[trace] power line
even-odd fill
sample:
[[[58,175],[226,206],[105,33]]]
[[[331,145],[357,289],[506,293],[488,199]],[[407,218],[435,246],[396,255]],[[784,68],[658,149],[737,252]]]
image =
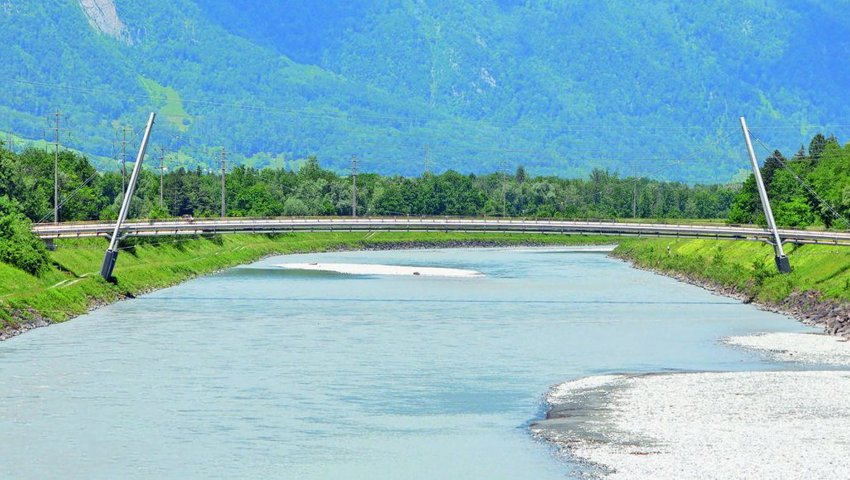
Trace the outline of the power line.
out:
[[[126,156],[127,134],[128,130],[132,131],[131,127],[125,125],[121,127],[122,134],[121,149],[121,161],[122,183],[122,195],[126,190]]]
[[[582,123],[571,124],[555,122],[545,129],[538,125],[523,125],[516,122],[506,123],[485,122],[481,120],[457,119],[423,106],[423,110],[428,110],[429,114],[422,117],[379,114],[368,112],[339,111],[335,112],[317,112],[307,108],[289,108],[270,106],[266,104],[243,104],[181,98],[182,103],[251,111],[262,111],[295,114],[300,116],[349,120],[353,118],[365,118],[391,120],[403,123],[414,121],[421,123],[436,119],[432,116],[436,113],[441,117],[435,120],[445,119],[456,123],[481,123],[487,126],[504,128],[509,127],[525,131],[531,128],[535,130],[548,130],[597,131],[601,129],[621,128],[621,125]],[[92,89],[46,82],[42,82],[5,77],[6,81],[44,87],[70,90],[103,95],[105,89]],[[674,130],[678,131],[707,130],[712,126],[689,125],[654,126],[648,125],[636,125],[628,128],[632,130],[646,130],[663,132]],[[850,128],[850,124],[827,124],[819,125],[790,123],[780,126],[768,127],[760,129],[799,129],[803,127],[808,129],[825,128]],[[148,95],[121,93],[121,98],[149,99]],[[171,118],[196,118],[192,115],[169,114],[164,116]],[[119,98],[116,94],[106,93],[113,98]]]
[[[68,202],[74,198],[81,192],[83,188],[87,186],[95,179],[99,176],[99,172],[96,171],[69,195],[65,196],[62,201],[59,205],[60,208],[64,206]],[[48,213],[38,220],[35,224],[43,224],[45,220],[51,216],[51,213]]]
[[[301,109],[287,109],[271,107],[263,105],[227,104],[229,103],[201,101],[186,99],[186,103],[192,103],[248,110],[260,110],[296,113],[302,116],[318,116],[328,118],[349,119],[360,116],[389,119],[406,122],[416,119],[412,116],[364,115],[362,111],[358,113],[346,112],[314,112]],[[477,148],[472,151],[479,152],[488,151],[534,155],[540,155],[552,158],[564,158],[555,152],[539,152],[531,150],[505,149],[489,149]],[[683,131],[696,130],[705,130],[711,127],[697,126],[677,126],[667,127],[639,126],[631,127],[636,130],[660,131],[659,132],[679,129]],[[563,131],[574,132],[587,129],[599,129],[600,125],[591,125],[586,123],[575,125],[559,123],[551,127]],[[502,135],[496,128],[497,124],[491,122],[487,123],[473,120],[459,122],[455,119],[449,119],[459,124],[476,123],[493,131],[488,133],[487,137]],[[509,127],[515,129],[530,129],[539,131],[544,129],[538,125],[530,127],[513,123]],[[52,86],[48,83],[27,81],[16,79],[17,82],[37,85]],[[620,162],[615,158],[608,159],[581,159],[587,162],[599,162],[607,160],[614,162]],[[59,86],[58,87],[94,92],[98,90],[78,88],[67,86]],[[473,137],[465,133],[464,137],[467,141],[471,138],[485,138],[481,136]],[[577,152],[571,152],[571,156],[577,157],[585,154]],[[573,140],[569,145],[573,147],[577,144]],[[598,146],[598,141],[588,142]],[[177,119],[181,115],[171,115]],[[647,160],[655,160],[655,158],[647,158]]]
[[[59,149],[59,140],[61,112],[57,111],[55,114],[55,142],[54,165],[54,223],[59,223],[59,173],[58,161]]]
[[[164,156],[165,158],[164,148],[161,146],[159,147],[160,153],[159,161],[160,160],[159,166],[160,174],[160,181],[159,200],[160,208],[163,208],[164,204],[163,198],[164,186]]]

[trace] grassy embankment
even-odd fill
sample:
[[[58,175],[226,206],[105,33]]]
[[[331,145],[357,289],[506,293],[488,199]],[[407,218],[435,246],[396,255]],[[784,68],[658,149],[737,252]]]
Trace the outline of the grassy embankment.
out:
[[[106,244],[104,239],[69,240],[57,241],[55,251],[51,252],[52,266],[39,278],[0,262],[0,329],[40,317],[52,322],[59,322],[85,312],[94,305],[107,303],[178,283],[190,278],[256,260],[266,255],[351,249],[376,248],[383,244],[403,244],[452,245],[460,242],[475,243],[568,245],[614,243],[610,238],[591,236],[569,236],[484,233],[480,234],[409,232],[392,233],[304,233],[277,235],[229,235],[207,238],[166,238],[149,241],[121,251],[115,271],[116,284],[108,283],[98,275]]]
[[[794,271],[787,275],[778,275],[774,263],[772,246],[757,242],[711,240],[631,239],[623,239],[615,252],[616,256],[632,261],[638,266],[668,273],[680,273],[694,279],[732,289],[759,302],[766,303],[779,303],[793,292],[820,292],[824,297],[846,301],[850,300],[850,247],[818,245],[786,245],[785,249]]]

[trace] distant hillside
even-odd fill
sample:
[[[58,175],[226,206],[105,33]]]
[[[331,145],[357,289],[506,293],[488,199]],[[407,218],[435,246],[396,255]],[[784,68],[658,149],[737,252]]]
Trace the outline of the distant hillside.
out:
[[[161,114],[153,142],[179,154],[168,163],[213,165],[219,147],[225,147],[234,161],[257,166],[286,165],[315,152],[323,165],[345,172],[354,153],[364,170],[409,175],[421,173],[427,162],[432,170],[454,169],[463,172],[512,171],[521,163],[534,174],[585,175],[595,166],[632,174],[690,181],[726,181],[746,166],[736,116],[747,115],[753,130],[771,146],[791,152],[818,130],[848,137],[850,62],[850,12],[847,3],[822,0],[713,2],[674,1],[633,3],[623,0],[530,2],[515,0],[448,1],[444,0],[294,0],[262,2],[244,0],[145,2],[101,0],[17,1],[0,5],[0,78],[0,128],[33,139],[52,135],[44,117],[58,108],[68,115],[62,142],[103,157],[115,157],[118,126],[129,123],[138,133],[150,108]]]

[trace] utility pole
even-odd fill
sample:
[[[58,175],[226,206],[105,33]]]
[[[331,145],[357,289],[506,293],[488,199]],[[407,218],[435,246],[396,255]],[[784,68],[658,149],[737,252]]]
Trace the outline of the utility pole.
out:
[[[54,223],[59,223],[59,178],[58,165],[59,143],[60,122],[61,112],[57,111],[55,114],[55,143],[54,166]]]
[[[506,180],[504,177],[502,180],[502,190],[501,194],[502,200],[502,218],[506,218]]]
[[[502,211],[502,218],[506,218],[506,190],[507,174],[506,172],[507,168],[504,162],[502,167],[501,182],[501,189]]]
[[[749,131],[744,117],[740,117],[740,122],[754,175],[764,213],[773,237],[773,246],[775,254],[775,261],[777,268],[780,273],[790,273],[792,269],[789,261],[783,250],[782,242],[779,235],[775,222],[769,200],[754,150],[752,144]]]
[[[639,179],[637,176],[636,171],[637,169],[635,165],[633,165],[633,172],[632,176],[633,182],[633,190],[632,213],[632,217],[633,219],[637,218],[637,213],[636,209],[637,203],[637,197],[638,183]]]
[[[225,182],[226,174],[226,152],[225,148],[222,148],[221,155],[221,218],[226,218],[226,180]]]
[[[121,161],[122,179],[122,195],[126,190],[126,146],[127,142],[126,135],[128,127],[123,125],[122,130],[122,157]]]
[[[164,180],[164,150],[162,146],[159,147],[160,153],[160,163],[159,167],[160,171],[160,183],[159,202],[161,209],[163,206],[163,202]]]
[[[426,174],[430,173],[430,145],[426,145],[424,148],[424,152],[425,172]]]
[[[633,219],[637,218],[636,206],[637,194],[637,180],[635,180],[634,183],[633,195],[632,210],[632,217]]]
[[[357,187],[356,183],[357,173],[357,156],[353,154],[352,159],[353,164],[352,187],[352,217],[357,217]]]

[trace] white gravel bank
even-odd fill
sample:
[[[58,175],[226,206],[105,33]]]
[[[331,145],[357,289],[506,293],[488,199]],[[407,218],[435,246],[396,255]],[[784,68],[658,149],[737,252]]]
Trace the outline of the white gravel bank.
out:
[[[378,275],[401,276],[427,276],[468,278],[483,277],[482,273],[472,270],[432,267],[420,267],[393,265],[367,264],[321,263],[288,263],[275,265],[283,269],[310,271],[320,271],[356,275]]]
[[[731,337],[726,340],[728,344],[757,350],[765,353],[775,360],[822,364],[840,366],[850,366],[850,342],[840,337],[821,334],[793,333],[767,333],[756,335]],[[848,419],[848,428],[850,428],[850,419]]]
[[[749,372],[666,374],[639,376],[607,376],[567,383],[553,389],[549,398],[551,405],[571,404],[568,418],[542,421],[531,428],[535,433],[564,447],[571,455],[601,467],[605,479],[679,479],[686,478],[729,479],[733,478],[816,479],[850,478],[850,372],[818,371],[814,372]],[[588,419],[574,423],[574,417]]]

